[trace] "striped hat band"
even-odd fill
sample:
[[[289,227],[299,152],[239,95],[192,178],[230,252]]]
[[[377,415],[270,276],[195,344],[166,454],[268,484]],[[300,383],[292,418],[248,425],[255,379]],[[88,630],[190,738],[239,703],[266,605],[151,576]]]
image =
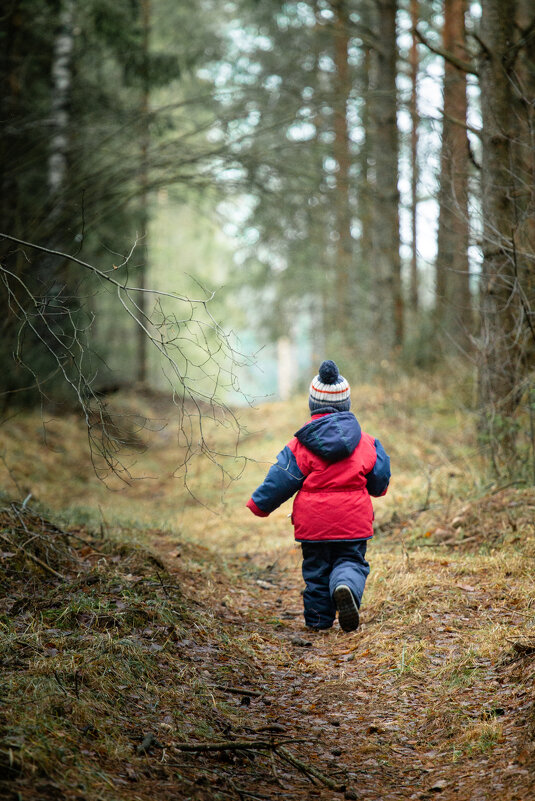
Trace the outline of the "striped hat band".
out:
[[[314,401],[328,405],[330,403],[338,403],[350,399],[350,386],[346,379],[340,376],[340,382],[333,384],[328,384],[322,383],[318,375],[314,377],[311,383],[309,392],[310,396]]]

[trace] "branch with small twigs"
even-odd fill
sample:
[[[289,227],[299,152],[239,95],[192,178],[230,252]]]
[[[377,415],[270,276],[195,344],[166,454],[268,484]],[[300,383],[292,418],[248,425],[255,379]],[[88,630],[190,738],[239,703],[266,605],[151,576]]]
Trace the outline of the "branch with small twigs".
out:
[[[111,274],[112,270],[100,269],[76,256],[23,240],[6,233],[0,233],[0,238],[71,263],[87,271],[100,281],[114,287],[119,307],[147,339],[162,360],[162,370],[171,387],[173,403],[179,412],[179,427],[183,448],[184,485],[188,491],[188,462],[196,455],[207,457],[221,470],[223,483],[236,479],[223,465],[224,458],[238,454],[221,454],[211,448],[204,431],[204,421],[209,418],[217,423],[231,425],[239,432],[240,426],[234,412],[217,396],[223,388],[240,393],[235,368],[253,361],[236,349],[230,335],[222,329],[209,308],[215,293],[204,290],[205,297],[189,298],[179,293],[139,287],[129,282],[127,270],[123,282]],[[96,475],[104,480],[111,472],[127,483],[133,479],[129,466],[120,455],[128,443],[128,437],[118,427],[95,386],[96,376],[88,334],[96,316],[88,312],[85,323],[80,319],[84,303],[79,294],[68,298],[64,288],[34,290],[30,277],[23,278],[0,263],[0,278],[5,288],[10,316],[17,326],[14,359],[30,372],[39,391],[44,395],[40,378],[25,359],[24,348],[28,333],[52,361],[63,381],[73,392],[86,423],[90,455]],[[149,315],[138,301],[140,293],[155,297],[154,309]],[[179,303],[186,314],[169,313],[162,305],[163,301]],[[113,272],[127,266],[135,250],[137,241]],[[207,381],[208,390],[199,385],[199,379]]]
[[[230,740],[208,743],[182,743],[173,745],[174,751],[194,753],[228,751],[267,751],[296,768],[313,782],[318,782],[336,792],[345,792],[346,784],[341,784],[332,779],[317,768],[292,754],[285,746],[291,743],[309,742],[309,738],[288,738],[281,741],[279,734],[278,739],[271,738],[264,740]]]
[[[25,549],[21,546],[19,546],[14,543],[6,536],[0,532],[0,537],[11,547],[18,551],[22,552],[26,557],[33,561],[45,570],[57,578],[64,581],[65,577],[45,562],[35,555]]]

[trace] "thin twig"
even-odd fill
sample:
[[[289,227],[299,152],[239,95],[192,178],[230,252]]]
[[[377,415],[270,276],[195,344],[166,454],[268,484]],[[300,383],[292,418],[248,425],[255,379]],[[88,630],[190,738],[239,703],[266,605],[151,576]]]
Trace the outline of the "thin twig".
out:
[[[283,746],[280,746],[275,749],[275,753],[281,756],[287,761],[299,769],[305,774],[313,777],[329,788],[337,792],[343,792],[347,787],[343,784],[339,784],[313,766],[306,763],[296,757]]]
[[[24,246],[73,262],[91,271],[97,275],[102,279],[110,283],[119,289],[126,292],[137,292],[172,298],[178,300],[191,304],[199,304],[203,305],[213,298],[203,299],[194,299],[188,298],[177,293],[169,292],[147,288],[143,288],[132,286],[117,281],[95,266],[69,254],[20,239],[8,234],[0,232],[0,237]]]
[[[241,741],[226,741],[207,743],[191,743],[175,744],[175,749],[185,752],[200,752],[233,750],[273,750],[276,752],[281,749],[285,750],[279,743],[273,740],[243,740]],[[309,742],[308,738],[293,738],[283,741],[286,743],[298,743]]]
[[[157,570],[156,573],[160,584],[167,598],[170,598],[166,585],[164,584],[159,572]]]
[[[0,533],[0,537],[5,541],[11,546],[24,553],[28,558],[32,560],[44,569],[63,581],[66,581],[65,577],[45,562],[33,554],[27,551],[20,546],[18,546],[2,533]]]
[[[216,689],[233,694],[237,694],[247,696],[255,697],[259,697],[263,695],[263,693],[259,691],[255,690],[250,690],[245,688],[239,687],[229,687],[222,685],[215,685],[215,689]]]

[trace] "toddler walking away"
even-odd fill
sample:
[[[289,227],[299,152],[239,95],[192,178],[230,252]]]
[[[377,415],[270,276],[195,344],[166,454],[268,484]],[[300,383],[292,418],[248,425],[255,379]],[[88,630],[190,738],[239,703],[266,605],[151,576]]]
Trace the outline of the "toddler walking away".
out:
[[[350,409],[350,386],[333,361],[325,360],[310,385],[309,402],[311,418],[277,456],[277,462],[269,470],[262,484],[256,489],[247,505],[256,516],[265,517],[296,493],[292,515],[296,540],[302,544],[302,571],[306,586],[303,597],[305,623],[309,628],[318,630],[331,628],[338,612],[340,626],[346,632],[357,630],[359,623],[359,609],[370,566],[365,558],[367,542],[373,535],[373,510],[370,496],[380,496],[386,493],[390,478],[390,461],[380,442],[362,431],[359,423]]]

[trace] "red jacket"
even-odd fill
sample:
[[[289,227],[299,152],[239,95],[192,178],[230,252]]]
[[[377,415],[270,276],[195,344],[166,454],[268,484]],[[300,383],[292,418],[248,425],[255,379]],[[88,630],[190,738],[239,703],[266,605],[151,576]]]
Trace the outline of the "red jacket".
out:
[[[276,464],[271,467],[263,483],[256,490],[247,505],[257,515],[266,516],[296,492],[292,515],[296,541],[321,541],[367,539],[373,535],[373,511],[370,495],[378,496],[386,493],[390,477],[390,465],[388,457],[378,440],[361,431],[359,423],[351,412],[339,412],[332,409],[313,416],[278,455]]]

